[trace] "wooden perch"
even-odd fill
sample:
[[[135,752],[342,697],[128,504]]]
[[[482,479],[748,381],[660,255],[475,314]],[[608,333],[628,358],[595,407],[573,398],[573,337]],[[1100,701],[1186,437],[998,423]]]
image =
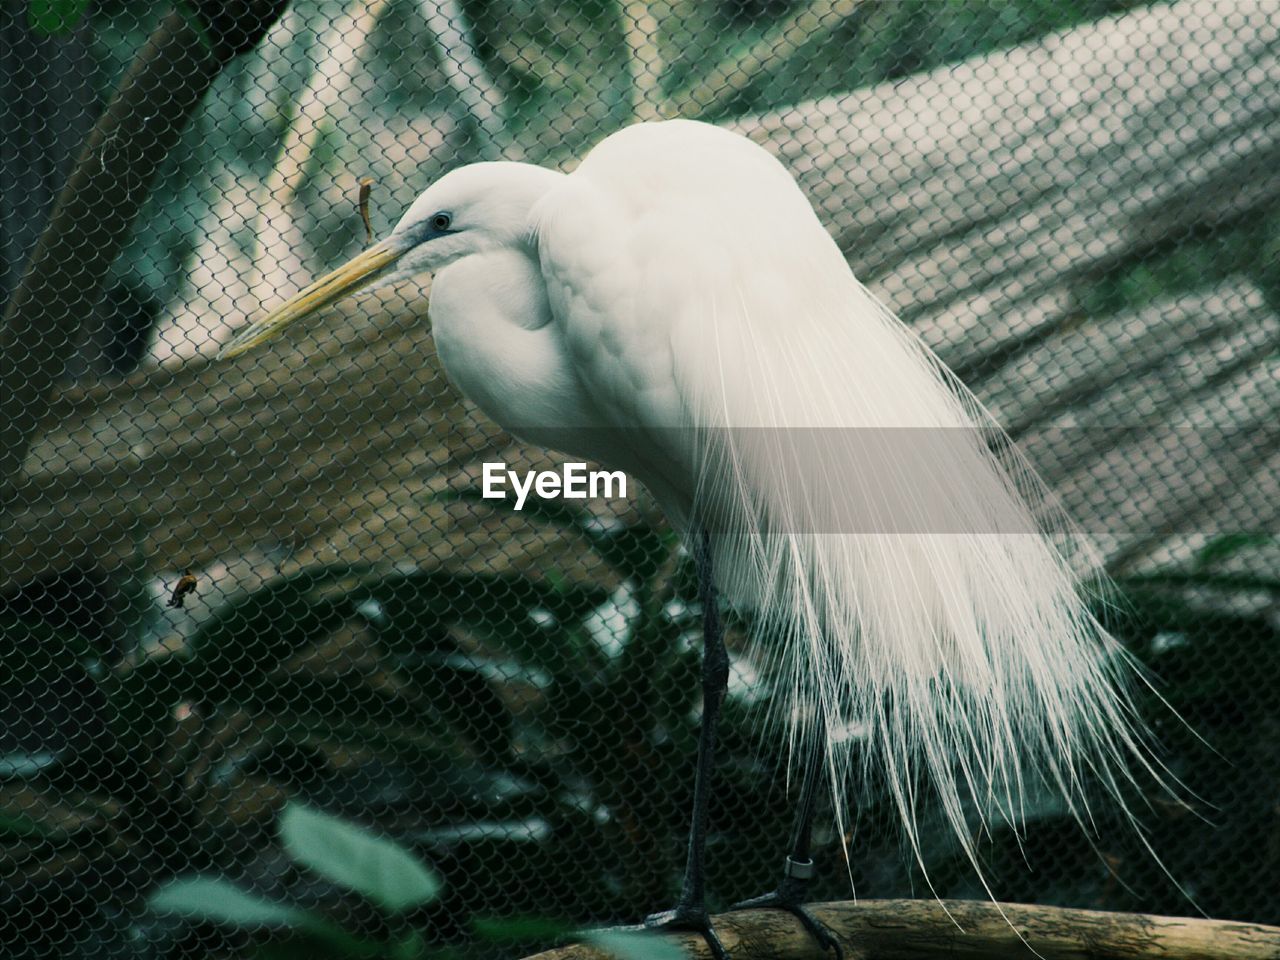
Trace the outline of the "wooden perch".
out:
[[[1044,960],[1272,960],[1280,954],[1280,928],[1227,921],[1117,913],[986,902],[916,900],[887,900],[814,904],[811,912],[839,938],[847,960],[921,960],[925,958],[971,958],[975,960],[1040,957]],[[792,915],[775,910],[748,910],[714,917],[715,928],[733,960],[830,960]],[[594,947],[579,944],[544,952],[529,960],[611,960],[610,955]],[[702,960],[711,956],[701,937],[694,934],[666,934],[688,956]]]

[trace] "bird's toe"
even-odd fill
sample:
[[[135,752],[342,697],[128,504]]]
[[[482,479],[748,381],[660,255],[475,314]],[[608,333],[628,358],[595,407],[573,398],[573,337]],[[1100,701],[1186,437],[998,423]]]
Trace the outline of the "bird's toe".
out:
[[[705,908],[679,905],[673,909],[652,914],[645,918],[645,928],[656,931],[688,931],[700,934],[706,942],[714,960],[729,960],[729,955],[712,926],[710,917]]]
[[[827,951],[833,954],[835,960],[844,960],[844,952],[837,938],[828,927],[811,913],[796,894],[784,887],[767,894],[742,901],[731,906],[729,911],[736,911],[750,909],[776,909],[785,911],[796,917],[815,941]]]

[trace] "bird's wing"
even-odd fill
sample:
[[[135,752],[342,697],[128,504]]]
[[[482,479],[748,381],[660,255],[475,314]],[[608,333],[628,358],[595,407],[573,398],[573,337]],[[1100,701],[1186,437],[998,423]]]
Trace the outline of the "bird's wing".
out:
[[[566,348],[599,409],[649,461],[638,474],[653,489],[658,475],[671,497],[654,488],[666,508],[687,516],[708,461],[724,451],[725,431],[828,424],[830,416],[847,416],[837,406],[777,408],[777,391],[796,395],[822,387],[801,364],[779,366],[774,337],[790,328],[812,341],[818,317],[805,317],[794,293],[848,268],[789,174],[774,158],[742,138],[707,124],[675,121],[632,126],[606,139],[538,206],[533,219],[548,298]],[[704,495],[720,487],[704,483]],[[780,371],[793,382],[778,383]]]
[[[633,473],[650,488],[678,524],[690,505],[695,467],[686,428],[696,423],[680,372],[682,334],[695,327],[703,306],[703,285],[714,267],[694,242],[680,235],[663,237],[662,225],[669,212],[661,201],[644,208],[627,204],[606,185],[576,173],[555,189],[535,213],[541,267],[551,308],[566,352],[609,435],[597,436],[598,458]]]

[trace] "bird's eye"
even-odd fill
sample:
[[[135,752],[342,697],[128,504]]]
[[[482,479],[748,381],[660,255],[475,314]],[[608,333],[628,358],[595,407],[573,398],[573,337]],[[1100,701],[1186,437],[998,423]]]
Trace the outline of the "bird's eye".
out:
[[[452,222],[451,217],[448,213],[441,212],[432,216],[430,220],[430,224],[433,229],[437,231],[443,231],[449,229]]]

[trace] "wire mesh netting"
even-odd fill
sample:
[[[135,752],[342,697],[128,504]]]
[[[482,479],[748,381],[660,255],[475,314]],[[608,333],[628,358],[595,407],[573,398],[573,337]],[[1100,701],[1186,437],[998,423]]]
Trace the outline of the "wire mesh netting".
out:
[[[632,122],[684,117],[725,125],[768,149],[790,170],[859,276],[980,396],[1103,554],[1118,591],[1096,612],[1155,678],[1141,705],[1190,806],[1137,784],[1145,843],[1101,795],[1085,832],[1059,798],[1029,791],[1019,825],[993,820],[977,836],[991,891],[1003,900],[1280,923],[1280,550],[1276,538],[1280,472],[1280,6],[1273,2],[758,0],[184,0],[170,8],[111,0],[0,0],[0,508],[0,955],[16,957],[370,956],[517,956],[584,926],[630,922],[671,904],[680,884],[699,722],[701,611],[691,559],[648,496],[633,483],[622,497],[484,499],[484,463],[560,471],[565,457],[513,440],[451,388],[434,356],[425,277],[348,299],[266,348],[229,363],[214,358],[238,328],[388,231],[418,193],[456,165],[503,157],[568,170],[602,137]],[[781,742],[760,722],[774,684],[749,647],[747,615],[730,621],[732,666],[708,848],[713,911],[775,885],[795,801]],[[871,791],[849,811],[843,836],[821,818],[815,898],[987,897],[935,810],[921,811],[921,865],[904,845],[887,791]]]

